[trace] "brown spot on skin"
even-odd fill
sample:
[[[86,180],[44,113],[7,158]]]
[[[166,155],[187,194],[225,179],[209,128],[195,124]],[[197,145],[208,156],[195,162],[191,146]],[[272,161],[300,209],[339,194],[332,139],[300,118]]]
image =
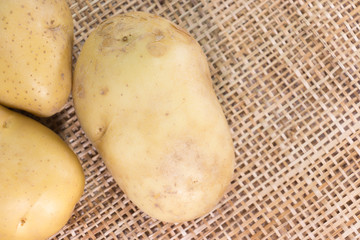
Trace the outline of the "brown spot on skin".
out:
[[[4,123],[3,121],[2,128],[8,128],[8,124],[6,121]]]
[[[84,98],[85,96],[85,91],[82,83],[81,83],[77,86],[76,93],[77,94],[79,98]]]
[[[109,91],[108,87],[105,87],[101,89],[100,94],[102,95],[106,95]]]
[[[114,45],[115,39],[110,37],[104,37],[104,38],[101,45],[101,49],[104,48],[109,47],[113,45]]]
[[[61,73],[61,79],[64,80],[64,73]]]
[[[152,42],[147,44],[147,49],[150,54],[155,57],[159,57],[163,56],[166,52],[166,50],[167,50],[165,45],[159,42]]]
[[[167,112],[166,111],[165,116],[169,116],[169,113]]]
[[[26,222],[27,219],[26,218],[22,218],[20,221],[21,226],[23,226]]]
[[[126,36],[125,35],[122,39],[122,41],[126,42],[127,40],[128,42],[128,37]]]

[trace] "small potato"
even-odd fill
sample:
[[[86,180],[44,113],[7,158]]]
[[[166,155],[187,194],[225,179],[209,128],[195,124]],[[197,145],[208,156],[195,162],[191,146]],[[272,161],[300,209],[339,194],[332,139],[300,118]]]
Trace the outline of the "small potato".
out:
[[[0,240],[42,240],[54,234],[64,226],[70,217],[75,205],[79,201],[84,189],[84,177],[81,166],[76,156],[64,142],[53,132],[36,121],[0,106]]]
[[[67,101],[71,90],[72,73],[71,66],[71,55],[73,43],[73,23],[71,14],[68,6],[65,0],[0,0],[0,103],[7,106],[24,110],[39,116],[47,117],[61,110],[61,109]]]
[[[207,213],[214,208],[225,192],[232,178],[234,167],[234,149],[228,125],[213,89],[206,57],[198,44],[189,34],[165,19],[141,12],[133,12],[111,18],[95,29],[85,42],[75,69],[73,95],[77,115],[86,134],[95,145],[104,159],[107,166],[121,188],[137,206],[152,217],[168,222],[180,222],[194,219]]]

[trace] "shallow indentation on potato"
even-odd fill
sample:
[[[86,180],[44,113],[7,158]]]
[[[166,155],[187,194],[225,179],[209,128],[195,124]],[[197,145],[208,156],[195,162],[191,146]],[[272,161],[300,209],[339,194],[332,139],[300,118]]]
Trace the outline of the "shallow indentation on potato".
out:
[[[104,137],[107,131],[108,127],[108,126],[104,124],[104,125],[99,126],[95,131],[94,139],[94,143],[101,142],[102,138]]]
[[[159,42],[152,42],[147,44],[147,49],[148,51],[152,56],[159,57],[163,56],[166,52],[167,50],[165,45]]]

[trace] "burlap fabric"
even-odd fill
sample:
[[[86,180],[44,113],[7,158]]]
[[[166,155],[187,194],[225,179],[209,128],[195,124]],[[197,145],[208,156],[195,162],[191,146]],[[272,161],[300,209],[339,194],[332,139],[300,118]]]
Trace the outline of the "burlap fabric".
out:
[[[187,0],[179,1],[121,0],[69,0],[75,25],[74,65],[85,40],[93,29],[110,16],[129,11],[143,11],[157,14],[173,21],[189,31],[200,43],[209,60],[214,87],[230,126],[236,151],[236,167],[233,181],[225,196],[212,212],[202,218],[179,224],[169,224],[152,219],[137,208],[117,186],[96,150],[87,139],[76,117],[71,99],[61,113],[42,121],[58,133],[74,149],[82,164],[86,177],[85,192],[67,225],[51,239],[290,239],[360,239],[360,98],[360,2],[348,0],[316,1],[277,0],[273,1],[241,0],[203,1]]]

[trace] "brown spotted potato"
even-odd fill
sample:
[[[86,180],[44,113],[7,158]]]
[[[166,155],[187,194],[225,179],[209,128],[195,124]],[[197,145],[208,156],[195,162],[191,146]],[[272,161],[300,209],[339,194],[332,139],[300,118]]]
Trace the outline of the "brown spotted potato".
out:
[[[163,18],[140,12],[133,12],[111,18],[94,30],[86,41],[76,65],[73,89],[73,95],[76,111],[83,129],[102,155],[108,168],[121,188],[134,203],[150,216],[168,222],[182,222],[202,216],[212,210],[222,197],[231,180],[234,168],[234,149],[228,125],[213,89],[207,60],[197,42],[186,32]]]
[[[24,110],[39,116],[49,116],[61,110],[68,99],[71,89],[72,72],[71,71],[71,55],[73,39],[73,24],[71,14],[68,6],[65,0],[0,0],[0,104]]]

